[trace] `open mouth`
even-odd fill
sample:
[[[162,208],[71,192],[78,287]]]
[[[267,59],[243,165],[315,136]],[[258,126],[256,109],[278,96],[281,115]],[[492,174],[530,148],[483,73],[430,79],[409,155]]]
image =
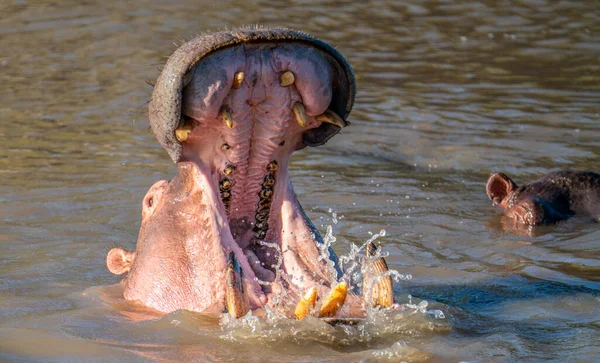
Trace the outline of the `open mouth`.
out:
[[[166,312],[182,309],[204,312],[219,312],[225,310],[236,317],[268,304],[290,314],[300,308],[309,311],[316,305],[316,296],[321,297],[318,308],[321,316],[333,316],[340,311],[349,316],[362,315],[364,297],[347,294],[348,283],[339,281],[335,255],[322,244],[321,238],[298,202],[287,171],[291,153],[307,146],[320,146],[344,127],[354,99],[355,88],[353,71],[341,55],[328,45],[305,34],[285,29],[247,28],[205,35],[186,43],[171,56],[156,84],[149,109],[150,121],[154,134],[178,166],[178,174],[173,180],[157,182],[144,197],[141,226],[136,252],[110,251],[108,261],[109,269],[116,273],[130,272],[125,281],[125,297]],[[388,301],[393,291],[390,284],[381,284],[383,300]],[[379,261],[378,274],[385,267]],[[336,307],[329,311],[328,303]],[[380,304],[376,296],[373,304]]]

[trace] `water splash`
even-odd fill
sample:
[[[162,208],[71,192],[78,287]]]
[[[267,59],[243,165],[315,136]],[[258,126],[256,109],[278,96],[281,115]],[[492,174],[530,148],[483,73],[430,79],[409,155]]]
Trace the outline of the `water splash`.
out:
[[[337,239],[333,234],[332,225],[327,225],[326,233],[321,244],[317,243],[317,246],[319,250],[319,256],[317,261],[325,260],[328,271],[330,276],[330,280],[334,283],[338,281],[338,272],[334,262],[331,258],[330,249]]]
[[[366,317],[354,326],[341,324],[333,327],[318,318],[308,317],[301,321],[289,319],[289,309],[286,289],[282,289],[280,293],[272,299],[273,307],[266,306],[257,317],[251,310],[244,318],[234,319],[227,314],[221,319],[222,339],[232,341],[257,339],[261,342],[279,342],[283,339],[290,339],[296,342],[306,340],[326,341],[336,345],[370,344],[374,340],[395,334],[410,333],[415,330],[430,331],[432,326],[440,330],[448,329],[447,323],[435,323],[446,318],[441,310],[427,310],[429,303],[424,300],[413,304],[413,297],[408,294],[408,303],[402,304],[396,303],[388,308],[374,307],[367,306]],[[369,232],[370,237],[361,244],[349,243],[349,253],[339,255],[339,263],[340,275],[331,257],[330,249],[337,240],[331,225],[327,225],[322,244],[316,244],[319,249],[318,261],[325,261],[332,282],[347,281],[355,290],[359,288],[367,293],[372,292],[373,283],[369,286],[363,286],[365,272],[377,258],[390,256],[383,248],[378,248],[372,256],[366,256],[366,246],[386,236],[387,232],[384,228],[377,233]],[[277,262],[272,266],[276,274],[275,281],[279,281],[283,278],[292,282],[296,282],[281,269],[283,254],[278,244],[259,240],[260,245],[272,248],[278,253]],[[398,270],[391,269],[373,276],[372,282],[389,275],[396,283],[412,279],[411,274],[401,274]],[[338,223],[337,214],[330,209],[331,219],[333,226]],[[262,284],[270,286],[271,282],[258,281]]]

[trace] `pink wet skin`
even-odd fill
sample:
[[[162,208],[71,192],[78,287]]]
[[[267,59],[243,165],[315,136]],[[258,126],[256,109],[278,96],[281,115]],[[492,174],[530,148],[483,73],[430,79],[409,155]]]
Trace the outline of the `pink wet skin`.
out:
[[[143,201],[142,221],[135,253],[117,249],[110,250],[107,260],[108,269],[117,274],[129,272],[124,281],[124,297],[128,300],[139,300],[145,305],[166,313],[183,309],[217,315],[225,310],[225,287],[226,253],[233,251],[242,268],[244,289],[252,309],[259,309],[269,304],[291,315],[302,293],[316,285],[322,298],[331,287],[331,273],[320,256],[313,228],[297,200],[288,173],[288,165],[291,154],[302,146],[302,134],[322,124],[314,118],[327,110],[332,98],[332,70],[326,54],[308,45],[271,44],[257,43],[222,49],[203,59],[185,76],[189,82],[182,92],[182,115],[195,126],[183,145],[177,176],[170,181],[159,181],[150,188]],[[268,165],[275,161],[278,168],[272,172],[275,182],[271,189],[271,204],[266,222],[258,228],[256,216]],[[351,294],[340,314],[359,316],[363,314],[362,298]],[[291,108],[297,102],[303,103],[308,117],[306,126],[299,125]],[[221,195],[220,185],[226,177],[231,180],[229,209]],[[280,85],[280,76],[289,70],[295,74],[295,83],[285,87]],[[228,109],[233,120],[233,129],[226,126],[221,111],[224,107]],[[236,72],[244,72],[244,79],[239,88],[232,88]],[[283,255],[276,249],[262,245],[259,240],[277,244]],[[280,258],[282,275],[276,280],[275,266]],[[277,305],[272,298],[282,291],[283,297]],[[236,169],[228,175],[224,172],[232,166]],[[261,285],[257,279],[271,284]]]

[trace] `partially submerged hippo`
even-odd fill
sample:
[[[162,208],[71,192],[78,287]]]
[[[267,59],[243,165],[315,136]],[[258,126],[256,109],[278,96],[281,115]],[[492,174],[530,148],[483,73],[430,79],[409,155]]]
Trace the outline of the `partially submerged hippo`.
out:
[[[493,173],[488,180],[486,187],[487,194],[494,204],[500,206],[504,211],[505,216],[518,223],[533,225],[549,224],[568,219],[575,215],[590,217],[600,221],[600,174],[588,171],[558,171],[547,174],[535,182],[518,187],[505,173]]]
[[[246,28],[202,35],[181,46],[168,60],[155,86],[149,108],[149,121],[155,136],[178,166],[178,174],[170,181],[159,181],[150,188],[143,201],[142,222],[135,253],[116,248],[107,255],[108,270],[116,274],[130,273],[123,281],[125,300],[137,300],[164,313],[183,309],[219,315],[225,309],[236,318],[268,304],[299,318],[311,312],[324,317],[337,315],[359,317],[364,314],[363,298],[350,293],[346,298],[347,282],[337,282],[339,272],[333,252],[323,247],[321,237],[305,214],[296,197],[288,173],[288,163],[292,153],[307,146],[320,146],[345,127],[355,97],[355,78],[351,68],[344,58],[329,45],[304,33],[282,28]],[[369,283],[373,288],[366,299],[373,305],[390,306],[393,302],[393,289],[390,276],[377,276],[388,268],[380,257],[373,261]],[[321,297],[317,310],[313,309],[317,295]],[[370,246],[371,256],[375,247]]]

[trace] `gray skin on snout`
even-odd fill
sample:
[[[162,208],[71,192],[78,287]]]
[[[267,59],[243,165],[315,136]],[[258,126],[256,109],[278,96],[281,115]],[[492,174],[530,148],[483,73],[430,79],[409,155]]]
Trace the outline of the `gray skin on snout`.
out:
[[[129,273],[123,281],[125,297],[166,313],[181,309],[213,314],[235,310],[235,316],[243,315],[247,309],[257,310],[267,305],[291,317],[295,305],[307,290],[315,286],[321,301],[337,280],[339,271],[333,250],[321,248],[321,237],[302,209],[294,192],[288,171],[289,160],[292,153],[307,146],[320,146],[349,124],[346,120],[351,110],[356,92],[354,74],[345,59],[329,45],[309,35],[291,29],[250,27],[202,35],[184,44],[170,57],[156,83],[149,106],[149,119],[153,133],[178,167],[178,174],[170,181],[160,181],[150,188],[142,204],[142,220],[135,253],[116,248],[108,252],[107,263],[109,270],[116,274]],[[350,293],[336,317],[359,317],[364,315],[364,297]],[[329,252],[329,259],[322,258],[324,252]],[[185,138],[177,133],[186,129]],[[394,293],[389,283],[388,294]]]

